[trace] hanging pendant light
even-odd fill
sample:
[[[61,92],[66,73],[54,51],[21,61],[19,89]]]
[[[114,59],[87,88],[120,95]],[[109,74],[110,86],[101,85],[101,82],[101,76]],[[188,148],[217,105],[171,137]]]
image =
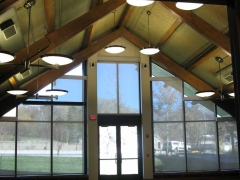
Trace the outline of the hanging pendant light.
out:
[[[148,33],[149,47],[145,47],[141,50],[139,51],[143,54],[148,55],[152,55],[158,53],[160,50],[157,48],[150,45],[150,39],[149,24],[149,17],[151,14],[151,12],[149,11],[147,11],[148,19]]]
[[[55,89],[49,89],[45,91],[47,92],[47,93],[52,96],[61,96],[66,94],[69,92],[67,90]]]
[[[126,48],[123,46],[119,45],[115,45],[115,39],[114,41],[114,45],[111,45],[104,48],[106,52],[113,54],[117,54],[123,52]],[[114,16],[114,37],[115,35],[115,15],[116,9],[114,12],[113,10]]]
[[[235,95],[234,91],[233,93],[232,91],[230,94],[229,92],[229,96],[234,97]]]
[[[54,65],[66,65],[72,63],[74,60],[74,58],[70,56],[66,55],[58,54],[46,54],[41,56],[42,60],[49,64]]]
[[[17,90],[18,89],[13,90],[9,90],[6,92],[12,95],[20,95],[24,94],[28,92],[28,90],[20,89]]]
[[[195,96],[202,97],[209,97],[215,94],[215,92],[213,91],[202,91],[194,93],[197,95]]]
[[[0,51],[0,63],[6,63],[11,61],[15,59],[15,55],[7,51],[1,50]]]
[[[178,2],[174,5],[176,5],[176,7],[182,10],[193,10],[199,8],[204,4],[200,3],[192,3],[182,2]]]
[[[133,6],[146,6],[151,4],[155,1],[151,0],[127,0],[127,3]]]

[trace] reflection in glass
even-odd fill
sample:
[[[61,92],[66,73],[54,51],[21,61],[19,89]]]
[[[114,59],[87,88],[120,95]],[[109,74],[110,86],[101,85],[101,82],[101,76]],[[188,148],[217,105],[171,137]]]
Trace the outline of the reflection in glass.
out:
[[[215,116],[214,103],[213,103],[210,101],[185,101],[185,120],[188,121],[199,120],[215,120]]]
[[[13,122],[0,122],[0,175],[3,176],[13,176],[15,173],[15,123]]]
[[[139,73],[138,64],[120,64],[118,65],[119,87],[119,113],[139,113]]]
[[[239,167],[238,160],[238,150],[237,131],[236,122],[234,121],[228,120],[230,121],[220,121],[218,124],[219,145],[220,161],[220,168],[221,170],[232,169],[236,169]]]
[[[218,161],[217,154],[218,152],[216,140],[216,124],[213,122],[189,122],[187,123],[186,124],[186,138],[187,144],[191,146],[191,151],[188,152],[187,160],[188,164],[188,167],[187,167],[189,171],[208,170],[217,170],[218,168]]]
[[[154,123],[154,140],[155,162],[155,170],[156,172],[165,171],[183,171],[186,169],[184,145],[183,128],[183,123]]]
[[[18,131],[17,154],[17,174],[20,175],[44,174],[50,174],[50,123],[28,122],[24,122],[22,123],[18,123]]]
[[[175,76],[165,70],[159,66],[152,62],[151,65],[152,70],[151,68],[152,76],[153,77],[173,77]]]
[[[99,154],[100,159],[111,159],[111,158],[115,159],[116,157],[117,150],[116,147],[116,128],[115,126],[101,127],[100,125],[99,129],[99,133],[100,149],[100,156]]]
[[[97,89],[98,113],[116,113],[118,112],[117,97],[117,66],[116,64],[106,63],[98,63],[97,68]]]
[[[183,121],[183,117],[182,98],[182,86],[181,81],[177,80],[175,81],[153,81],[152,84],[152,94],[153,100],[152,98],[153,106],[153,121]]]
[[[84,106],[53,106],[53,120],[56,121],[84,121]]]
[[[82,160],[83,152],[83,124],[81,123],[53,123],[53,173],[83,173],[83,158]]]
[[[75,79],[57,79],[54,84],[53,89],[60,89],[67,90],[68,92],[68,93],[62,96],[59,96],[57,100],[56,99],[52,99],[55,101],[59,101],[74,102],[83,102],[83,80]]]
[[[18,106],[18,120],[41,121],[50,121],[51,117],[51,109],[49,105],[22,105],[22,104]]]

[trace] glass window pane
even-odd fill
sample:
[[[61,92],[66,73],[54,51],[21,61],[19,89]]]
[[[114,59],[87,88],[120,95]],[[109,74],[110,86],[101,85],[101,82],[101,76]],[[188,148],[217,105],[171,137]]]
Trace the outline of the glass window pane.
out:
[[[151,63],[152,77],[174,77],[174,75],[173,75],[159,66],[154,63]]]
[[[115,159],[117,154],[116,143],[116,127],[114,126],[110,126],[106,127],[99,127],[99,135],[100,147],[99,152],[100,150],[100,156],[99,154],[100,159],[109,159],[113,158]]]
[[[83,138],[84,132],[83,127],[83,123],[53,123],[53,173],[83,173]]]
[[[187,160],[188,164],[188,167],[187,167],[189,171],[210,170],[218,170],[217,144],[216,140],[216,123],[214,122],[190,122],[186,123],[186,138],[187,144],[191,146],[191,151],[188,151]]]
[[[184,142],[183,129],[183,123],[154,123],[154,135],[155,165],[155,172],[168,171],[185,171],[186,167],[185,159],[185,155],[182,146],[181,148],[181,143]]]
[[[217,116],[220,117],[233,117],[231,115],[218,106],[217,107]]]
[[[84,107],[82,106],[53,106],[53,120],[56,121],[84,121]]]
[[[2,116],[4,117],[16,117],[16,108],[14,108],[8,112],[7,113]]]
[[[122,165],[121,163],[122,170],[122,174],[138,174],[138,159],[130,159],[126,160],[122,160]]]
[[[214,103],[213,103],[210,101],[185,101],[185,119],[186,121],[201,120],[215,120],[215,116]]]
[[[118,106],[117,103],[117,65],[112,63],[98,63],[97,68],[97,93],[98,109],[98,113],[117,113]]]
[[[116,175],[117,173],[117,165],[116,160],[100,160],[100,175]]]
[[[82,63],[78,65],[80,66],[78,66],[65,74],[65,75],[76,76],[83,76],[82,68],[82,64]]]
[[[13,176],[15,173],[15,122],[0,122],[0,176]]]
[[[51,148],[50,141],[50,132],[51,128],[50,123],[28,122],[24,122],[22,123],[18,123],[18,137],[17,148],[17,174],[20,175],[46,174],[50,174],[50,146]]]
[[[51,119],[51,106],[47,105],[24,105],[22,104],[18,106],[18,120],[22,120],[37,121],[50,121]]]
[[[122,158],[138,158],[138,145],[137,132],[137,128],[136,126],[132,127],[125,126],[121,126],[121,152]]]
[[[184,82],[184,97],[196,97],[196,94],[194,94],[198,91],[190,85],[188,83]]]
[[[51,89],[51,84],[48,84],[48,85],[38,91],[36,94],[38,94],[39,97],[44,96],[49,96],[49,94],[50,93],[46,92],[46,90]],[[28,98],[27,101],[51,101],[51,98]],[[36,85],[37,87],[37,84]]]
[[[153,106],[153,121],[183,121],[183,117],[182,96],[182,85],[181,81],[177,80],[175,81],[152,81],[152,94],[153,100],[152,98]]]
[[[52,100],[57,101],[76,102],[83,102],[83,80],[73,79],[58,79],[54,82],[53,89],[58,89],[67,90],[68,92],[67,94],[60,96],[59,95],[57,100],[55,98]]]
[[[234,121],[220,121],[218,124],[219,145],[220,161],[220,168],[221,170],[230,169],[237,169],[239,168],[238,153],[238,148],[237,131],[236,122]]]
[[[138,64],[119,64],[118,68],[119,80],[119,113],[139,113],[139,69]]]

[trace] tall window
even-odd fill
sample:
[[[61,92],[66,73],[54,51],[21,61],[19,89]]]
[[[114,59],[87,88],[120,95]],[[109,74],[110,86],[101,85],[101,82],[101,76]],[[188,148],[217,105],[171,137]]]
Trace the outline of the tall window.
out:
[[[70,92],[66,95],[53,100],[35,99],[28,100],[24,103],[18,106],[17,111],[11,113],[7,113],[0,123],[0,172],[0,176],[15,176],[15,170],[17,175],[44,175],[67,174],[77,174],[84,173],[84,127],[85,115],[84,111],[85,106],[84,99],[84,90],[83,92],[85,78],[82,73],[82,66],[80,66],[66,74],[47,86],[47,88],[64,89]],[[38,94],[44,94],[44,88]]]
[[[97,68],[97,75],[98,79],[97,79],[98,113],[117,114],[140,114],[139,86],[139,65],[136,63],[98,63]]]
[[[195,95],[196,90],[188,84],[174,77],[163,69],[153,64],[152,67],[153,76],[152,81],[152,99],[153,113],[154,141],[154,152],[155,172],[176,171],[202,171],[221,170],[238,169],[238,148],[236,125],[236,121],[227,113],[210,101],[197,98]]]

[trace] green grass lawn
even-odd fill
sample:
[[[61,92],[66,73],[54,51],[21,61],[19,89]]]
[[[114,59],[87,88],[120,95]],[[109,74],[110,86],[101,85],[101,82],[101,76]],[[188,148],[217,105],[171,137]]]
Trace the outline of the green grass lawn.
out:
[[[50,162],[50,157],[32,156],[18,156],[17,159],[17,171],[21,174],[50,174],[51,169]],[[64,157],[58,156],[60,157],[54,157],[53,160],[53,173],[81,173],[83,172],[82,163],[82,158],[80,157]],[[0,169],[3,170],[13,170],[15,169],[15,165],[14,156],[1,156],[0,159]]]

